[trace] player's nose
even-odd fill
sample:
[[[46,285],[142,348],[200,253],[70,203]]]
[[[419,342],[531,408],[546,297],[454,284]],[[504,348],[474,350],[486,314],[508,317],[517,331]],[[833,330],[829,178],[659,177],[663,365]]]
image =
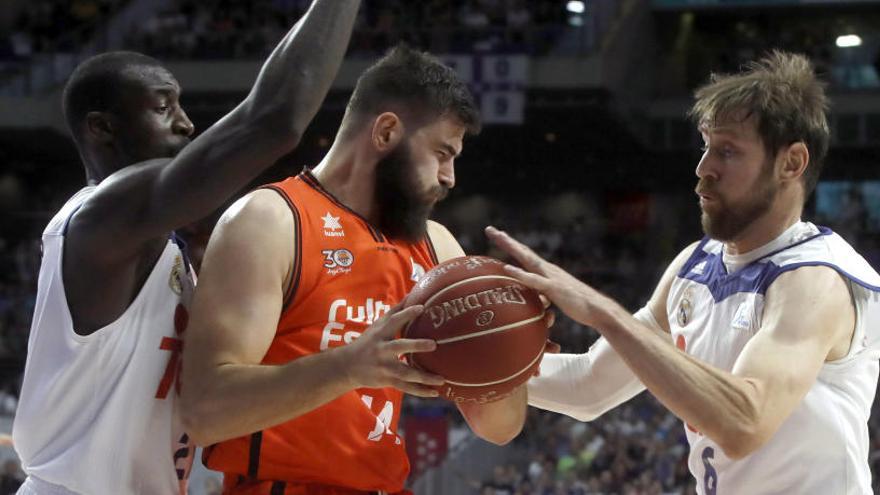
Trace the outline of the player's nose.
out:
[[[452,160],[442,163],[439,169],[438,179],[441,185],[449,189],[453,188],[455,184],[455,178],[454,165]]]
[[[707,177],[711,177],[717,179],[717,171],[709,154],[710,153],[704,153],[701,157],[696,167],[695,172],[696,176],[702,179]]]
[[[188,117],[184,110],[181,108],[178,112],[177,118],[175,120],[172,125],[172,129],[175,133],[180,134],[187,136],[191,136],[194,132],[195,128],[193,123]]]

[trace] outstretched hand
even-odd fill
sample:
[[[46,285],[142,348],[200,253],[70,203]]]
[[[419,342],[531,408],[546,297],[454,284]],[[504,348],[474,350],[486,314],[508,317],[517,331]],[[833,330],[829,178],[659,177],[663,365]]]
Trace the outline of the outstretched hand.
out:
[[[505,266],[505,271],[525,285],[534,289],[543,294],[566,315],[584,325],[593,325],[595,317],[595,309],[605,297],[591,287],[577,279],[558,266],[545,260],[528,247],[504,232],[490,226],[486,228],[486,235],[497,247],[511,255],[524,269],[509,265]]]
[[[438,392],[434,387],[442,385],[444,381],[442,377],[413,368],[402,361],[400,356],[417,352],[430,352],[436,349],[436,341],[428,339],[395,339],[401,329],[423,312],[423,306],[417,305],[404,308],[399,304],[378,320],[353,343],[344,347],[351,351],[347,363],[349,375],[356,388],[372,388],[393,387],[410,394],[422,397],[438,397]]]

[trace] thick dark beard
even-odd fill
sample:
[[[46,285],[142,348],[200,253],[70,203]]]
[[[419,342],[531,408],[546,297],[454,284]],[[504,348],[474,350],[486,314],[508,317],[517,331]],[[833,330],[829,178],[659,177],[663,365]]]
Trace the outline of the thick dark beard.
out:
[[[379,229],[391,238],[412,242],[422,241],[426,233],[426,223],[433,209],[434,203],[445,196],[446,188],[438,186],[425,192],[421,191],[414,176],[414,168],[408,143],[404,139],[399,145],[378,162],[377,169],[375,196],[379,211]]]
[[[747,227],[769,210],[776,196],[778,188],[772,177],[773,171],[773,160],[768,163],[765,163],[761,174],[755,183],[756,190],[746,203],[732,207],[721,198],[716,196],[719,206],[713,215],[704,210],[701,216],[701,222],[704,233],[713,239],[725,242],[733,241],[738,238]],[[698,190],[712,191],[711,185],[698,186]]]

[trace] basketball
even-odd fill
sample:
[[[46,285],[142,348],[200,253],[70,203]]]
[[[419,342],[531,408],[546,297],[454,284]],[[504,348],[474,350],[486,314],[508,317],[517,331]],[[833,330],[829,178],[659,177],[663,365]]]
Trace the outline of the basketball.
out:
[[[504,272],[504,262],[486,256],[469,256],[452,259],[438,265],[424,275],[407,297],[407,305],[423,304],[425,311],[404,330],[404,337],[433,339],[439,344],[434,352],[409,354],[408,360],[414,366],[444,377],[447,382],[439,388],[440,396],[454,402],[474,401],[484,403],[503,398],[531,377],[540,363],[549,331],[543,322],[544,308],[538,293]]]

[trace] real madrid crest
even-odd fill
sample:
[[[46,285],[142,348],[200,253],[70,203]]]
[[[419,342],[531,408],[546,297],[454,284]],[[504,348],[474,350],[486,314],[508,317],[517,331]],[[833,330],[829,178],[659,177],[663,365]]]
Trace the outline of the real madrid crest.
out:
[[[693,310],[693,297],[692,290],[689,288],[685,290],[677,311],[677,320],[680,327],[685,327],[691,319]]]
[[[185,269],[184,269],[182,257],[178,254],[175,258],[172,270],[169,276],[169,286],[173,292],[179,296],[182,292],[183,288],[182,286],[181,277],[185,275]]]

